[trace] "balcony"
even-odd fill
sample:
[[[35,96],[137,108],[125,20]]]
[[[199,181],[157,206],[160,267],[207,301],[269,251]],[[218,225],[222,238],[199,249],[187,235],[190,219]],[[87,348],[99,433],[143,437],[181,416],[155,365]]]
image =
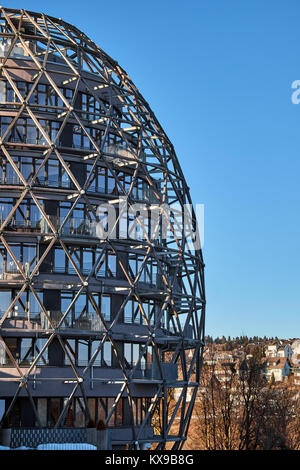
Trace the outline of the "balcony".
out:
[[[95,313],[88,313],[81,317],[80,316],[76,317],[70,313],[63,321],[59,328],[59,326],[64,314],[60,311],[48,311],[47,314],[51,321],[53,328],[67,329],[80,330],[85,330],[93,332],[101,332],[106,330],[99,316]],[[47,330],[51,329],[51,324],[44,312],[30,312],[20,311],[15,307],[8,315],[3,325],[3,328],[17,328]],[[6,311],[0,310],[0,318],[4,315]],[[110,321],[105,314],[103,316],[105,321]]]
[[[14,388],[15,379],[20,380],[20,369],[25,376],[31,366],[31,370],[28,376],[28,381],[32,383],[33,389],[37,395],[47,386],[49,395],[65,396],[67,389],[74,385],[81,378],[87,393],[92,396],[94,394],[88,391],[96,390],[105,386],[115,387],[128,379],[137,385],[165,380],[169,383],[175,383],[178,379],[178,365],[169,363],[160,363],[162,374],[160,373],[159,366],[155,363],[141,363],[133,370],[134,364],[123,363],[126,376],[124,374],[119,364],[112,364],[110,361],[98,360],[87,370],[88,361],[78,360],[78,363],[74,363],[72,368],[69,364],[64,365],[52,366],[47,363],[47,358],[39,359],[37,363],[32,367],[33,360],[27,362],[16,360],[18,364],[18,370],[10,360],[2,360],[0,366],[0,396],[5,395],[5,388],[10,389]],[[73,369],[74,365],[76,369],[76,375]],[[50,380],[52,385],[46,383]]]
[[[10,332],[14,331],[17,333],[20,329],[20,334],[24,334],[24,329],[29,335],[35,334],[39,331],[42,334],[52,329],[51,323],[54,329],[58,329],[63,334],[73,336],[77,334],[85,336],[92,335],[90,336],[98,335],[106,331],[104,325],[96,312],[86,313],[80,317],[79,314],[69,313],[65,319],[61,322],[64,314],[60,311],[48,311],[47,316],[42,312],[30,312],[20,311],[16,306],[8,315],[3,323],[2,328]],[[118,319],[113,328],[115,335],[128,341],[134,335],[146,338],[149,332],[148,328],[144,319],[140,318],[133,319],[131,316],[124,315]],[[177,341],[178,334],[172,325],[167,326],[161,324],[156,331],[157,342],[159,343],[167,338]],[[108,314],[101,313],[108,329],[111,326],[112,320]],[[150,329],[154,329],[154,319],[149,319]],[[0,318],[5,314],[5,310],[0,310]]]
[[[32,186],[35,187],[54,188],[60,189],[77,190],[74,184],[67,175],[63,178],[47,178],[39,175],[34,181]],[[150,187],[145,187],[141,188],[133,187],[131,194],[131,198],[136,201],[143,201],[147,203],[158,203],[158,199],[155,195],[154,190]],[[107,190],[104,186],[96,186],[92,184],[86,189],[87,193],[106,195],[118,197],[119,196],[124,196],[123,192],[116,189],[116,187],[111,191]],[[0,177],[0,185],[17,186],[24,186],[23,182],[16,174],[11,176],[4,176]]]
[[[60,231],[62,236],[81,237],[87,237],[96,238],[95,228],[97,221],[91,221],[80,218],[69,218],[63,226],[62,225],[64,218],[50,215],[48,215],[50,222],[55,230]],[[19,219],[11,218],[7,223],[4,228],[5,231],[23,232],[24,231],[37,232],[43,234],[54,234],[46,220],[42,215],[39,217],[33,217],[29,219]],[[5,221],[5,215],[0,215],[0,225]]]

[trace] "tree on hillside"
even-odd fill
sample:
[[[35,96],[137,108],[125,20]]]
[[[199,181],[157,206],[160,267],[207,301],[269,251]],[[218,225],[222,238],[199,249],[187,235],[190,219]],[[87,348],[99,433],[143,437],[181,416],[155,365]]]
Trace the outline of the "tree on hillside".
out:
[[[247,450],[296,448],[300,448],[300,433],[297,429],[296,424],[300,425],[300,419],[295,423],[295,393],[266,382],[264,377],[261,358],[262,354],[262,348],[253,348],[251,357],[247,356],[245,351],[242,361],[235,365],[227,363],[217,364],[213,361],[209,361],[203,368],[200,386],[199,399],[195,408],[195,431],[193,432],[195,449],[224,450],[234,449]]]

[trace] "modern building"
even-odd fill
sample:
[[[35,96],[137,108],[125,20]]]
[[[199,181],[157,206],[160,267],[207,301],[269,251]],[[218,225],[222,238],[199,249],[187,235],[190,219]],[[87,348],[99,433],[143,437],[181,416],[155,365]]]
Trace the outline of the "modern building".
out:
[[[11,445],[36,445],[46,439],[44,430],[57,432],[57,439],[71,440],[71,432],[78,433],[95,426],[106,431],[111,448],[137,449],[149,443],[155,448],[163,449],[167,442],[175,449],[181,449],[185,441],[199,382],[203,348],[205,308],[204,267],[195,212],[186,182],[173,147],[149,106],[123,69],[83,33],[63,20],[32,12],[1,8],[0,13],[0,391],[0,412],[2,433],[9,430]],[[180,390],[175,408],[170,412],[167,401],[174,390]],[[174,435],[172,425],[179,417],[180,425]]]

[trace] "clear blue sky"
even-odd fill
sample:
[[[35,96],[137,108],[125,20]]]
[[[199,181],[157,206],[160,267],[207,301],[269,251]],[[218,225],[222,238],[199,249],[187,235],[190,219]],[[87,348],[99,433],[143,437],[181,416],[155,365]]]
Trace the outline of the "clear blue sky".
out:
[[[287,338],[300,336],[300,219],[299,215],[300,201],[300,105],[291,104],[292,82],[300,78],[300,3],[296,0],[188,0],[184,1],[170,0],[116,0],[108,2],[102,0],[70,1],[3,0],[3,6],[44,12],[64,19],[81,29],[125,69],[150,105],[174,145],[190,188],[194,203],[203,203],[205,207],[205,238],[204,253],[206,265],[207,315],[206,332],[212,336],[263,335]]]

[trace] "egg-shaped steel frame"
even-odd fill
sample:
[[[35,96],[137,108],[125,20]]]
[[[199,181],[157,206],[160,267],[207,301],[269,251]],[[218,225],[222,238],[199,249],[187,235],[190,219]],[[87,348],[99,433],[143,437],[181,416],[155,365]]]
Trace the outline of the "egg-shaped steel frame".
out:
[[[205,302],[203,258],[200,245],[190,243],[191,233],[196,240],[199,235],[196,218],[188,188],[173,147],[149,106],[122,68],[78,29],[62,20],[38,13],[0,7],[0,115],[1,147],[0,190],[0,396],[2,429],[52,429],[101,427],[109,431],[112,448],[140,449],[148,442],[156,449],[181,449],[185,442],[199,383],[204,335]]]

